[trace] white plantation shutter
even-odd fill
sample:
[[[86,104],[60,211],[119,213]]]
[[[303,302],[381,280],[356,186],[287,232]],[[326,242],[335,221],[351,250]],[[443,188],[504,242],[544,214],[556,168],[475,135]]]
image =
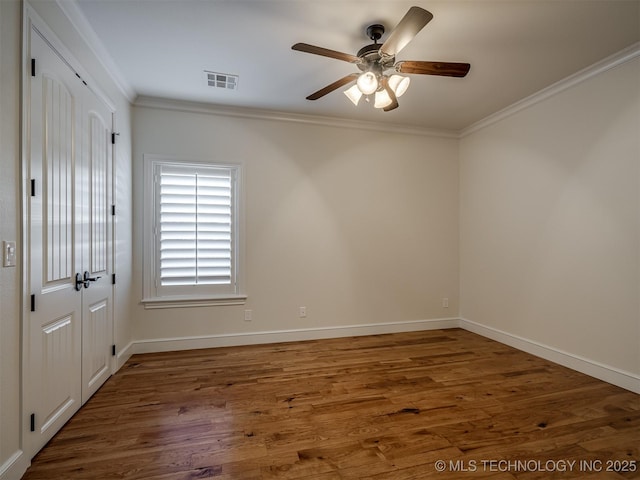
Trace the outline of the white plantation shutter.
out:
[[[185,164],[156,163],[155,181],[156,203],[156,286],[158,296],[236,293],[236,187],[237,167],[229,167]]]

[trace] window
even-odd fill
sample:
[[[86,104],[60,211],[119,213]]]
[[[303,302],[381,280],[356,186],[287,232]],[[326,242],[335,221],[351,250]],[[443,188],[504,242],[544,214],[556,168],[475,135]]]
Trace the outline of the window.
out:
[[[143,302],[147,308],[159,308],[175,306],[194,306],[243,303],[246,297],[242,294],[240,268],[240,217],[239,213],[240,165],[222,165],[194,162],[184,162],[145,154],[145,199],[147,206],[145,213],[145,262],[144,295]]]

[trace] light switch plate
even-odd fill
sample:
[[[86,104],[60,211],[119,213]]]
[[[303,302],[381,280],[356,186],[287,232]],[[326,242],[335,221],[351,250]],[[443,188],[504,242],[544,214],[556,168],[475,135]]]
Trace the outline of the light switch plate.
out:
[[[3,263],[4,267],[16,267],[16,259],[17,255],[16,248],[16,241],[3,241]]]

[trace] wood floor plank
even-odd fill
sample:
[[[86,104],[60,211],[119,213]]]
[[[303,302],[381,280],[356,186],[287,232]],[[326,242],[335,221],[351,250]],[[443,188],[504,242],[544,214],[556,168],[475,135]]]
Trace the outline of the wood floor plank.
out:
[[[204,478],[254,480],[295,479],[323,480],[346,479],[406,480],[417,479],[454,479],[529,480],[553,478],[620,479],[640,478],[640,396],[463,330],[454,329],[289,343],[134,355],[63,428],[36,457],[22,480],[63,479],[191,480]],[[607,463],[616,461],[627,468],[607,471]],[[542,471],[538,465],[557,466],[556,471]],[[573,471],[557,470],[572,461]],[[522,462],[501,468],[499,462]]]

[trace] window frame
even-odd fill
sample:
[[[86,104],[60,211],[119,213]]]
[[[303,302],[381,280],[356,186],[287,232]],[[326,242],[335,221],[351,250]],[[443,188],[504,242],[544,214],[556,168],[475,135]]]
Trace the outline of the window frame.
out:
[[[242,173],[242,163],[222,163],[151,154],[143,154],[144,174],[143,191],[143,295],[141,302],[146,309],[186,307],[197,307],[219,305],[241,305],[246,303],[247,296],[244,287],[244,205]],[[231,170],[234,183],[232,202],[232,269],[236,286],[229,292],[215,285],[205,286],[164,287],[159,286],[159,243],[158,239],[159,225],[159,189],[158,172],[163,165],[168,167],[220,170]],[[177,293],[183,289],[185,293]]]

